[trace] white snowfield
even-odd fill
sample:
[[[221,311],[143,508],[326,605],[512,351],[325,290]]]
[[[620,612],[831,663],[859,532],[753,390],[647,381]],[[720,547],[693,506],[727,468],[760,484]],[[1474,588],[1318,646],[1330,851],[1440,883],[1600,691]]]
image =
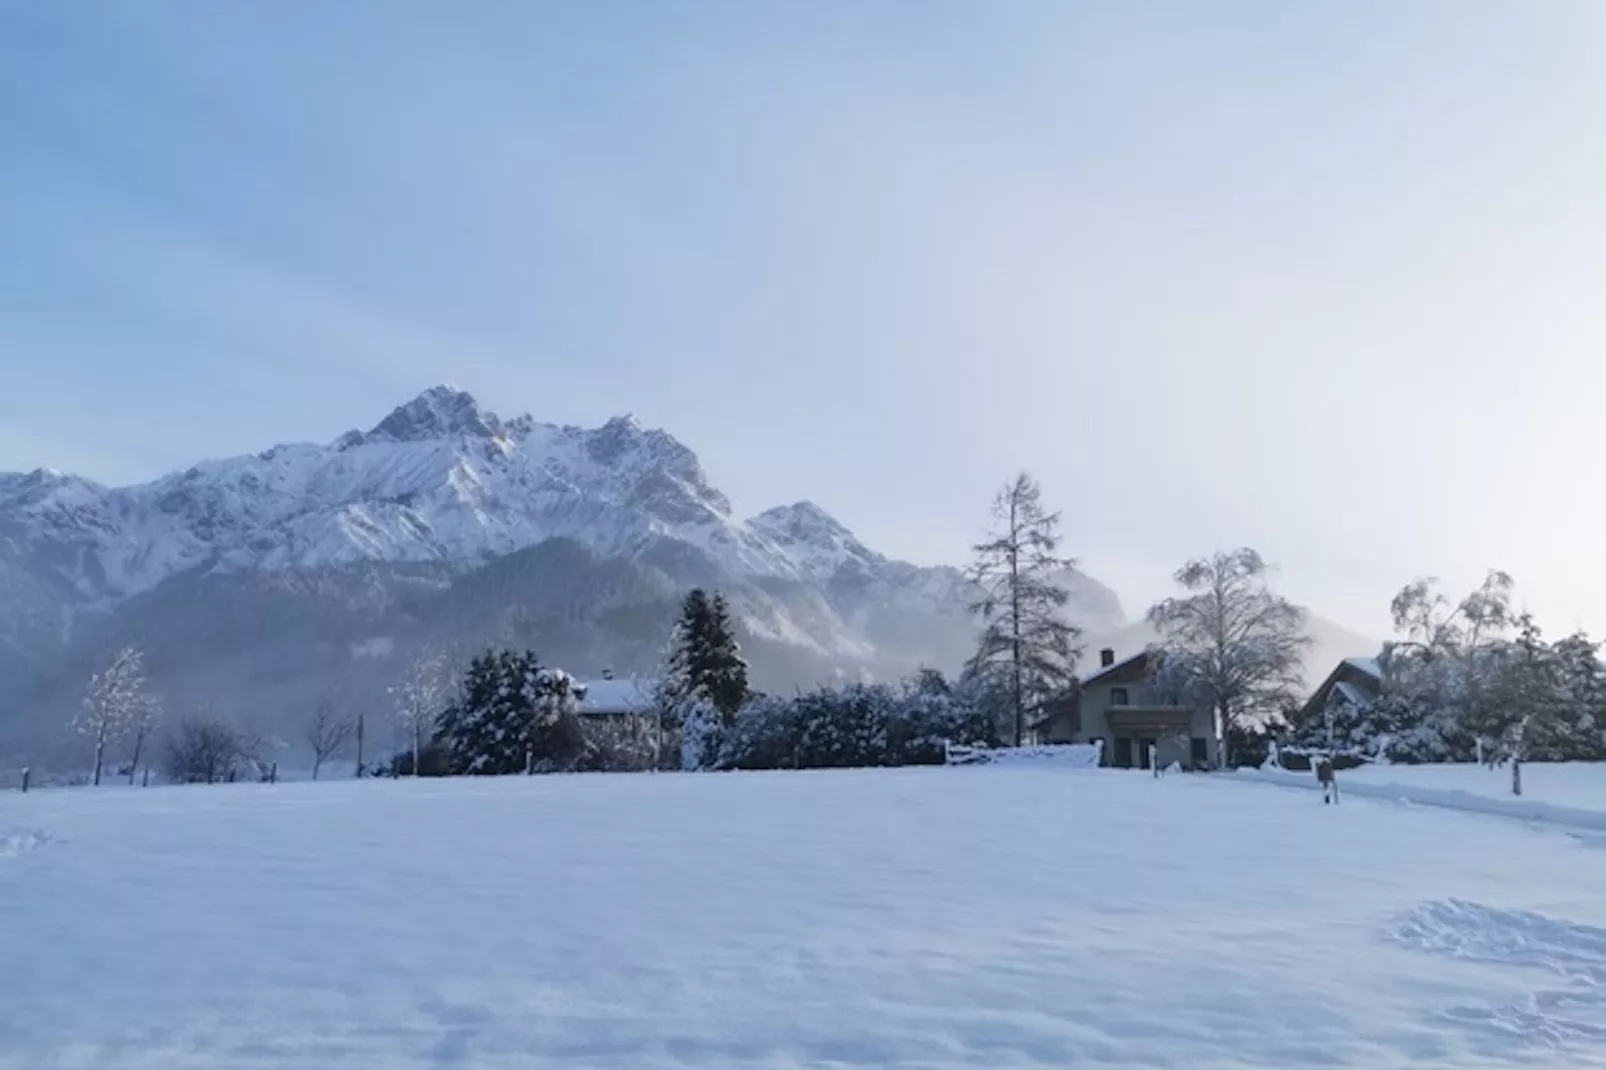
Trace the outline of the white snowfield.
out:
[[[1556,827],[1357,798],[1326,808],[1314,794],[1217,777],[1021,766],[874,771],[565,777],[45,791],[0,796],[0,1067],[300,1068],[1139,1067],[1606,1067],[1606,849]]]
[[[1522,796],[1513,795],[1510,766],[1492,768],[1472,763],[1432,765],[1366,765],[1338,773],[1340,796],[1368,798],[1460,810],[1606,833],[1606,763],[1525,763],[1522,767]],[[1311,771],[1296,772],[1277,769],[1239,770],[1234,775],[1244,779],[1317,791],[1321,788]]]

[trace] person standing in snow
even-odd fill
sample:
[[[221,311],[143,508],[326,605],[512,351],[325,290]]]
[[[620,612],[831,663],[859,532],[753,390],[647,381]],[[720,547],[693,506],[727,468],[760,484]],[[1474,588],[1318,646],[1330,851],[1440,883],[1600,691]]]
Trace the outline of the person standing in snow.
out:
[[[1333,764],[1330,757],[1324,755],[1317,759],[1316,768],[1317,777],[1323,788],[1324,804],[1336,804],[1338,800],[1338,792]]]

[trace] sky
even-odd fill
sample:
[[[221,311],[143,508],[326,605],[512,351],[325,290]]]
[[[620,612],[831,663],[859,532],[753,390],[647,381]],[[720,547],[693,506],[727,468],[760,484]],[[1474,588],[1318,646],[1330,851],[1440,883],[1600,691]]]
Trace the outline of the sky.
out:
[[[459,384],[497,412],[590,426],[627,411],[687,442],[741,513],[808,497],[884,552],[924,563],[961,563],[987,524],[991,495],[1018,470],[1032,472],[1062,516],[1066,551],[1140,613],[1187,558],[1250,544],[1276,565],[1279,588],[1343,625],[1382,636],[1393,591],[1422,574],[1462,591],[1499,566],[1550,631],[1606,627],[1600,472],[1606,453],[1606,6],[1592,0],[1038,2],[678,0],[597,4],[348,0],[339,4],[0,3],[0,471],[50,466],[118,484],[279,442],[334,439],[438,382]]]

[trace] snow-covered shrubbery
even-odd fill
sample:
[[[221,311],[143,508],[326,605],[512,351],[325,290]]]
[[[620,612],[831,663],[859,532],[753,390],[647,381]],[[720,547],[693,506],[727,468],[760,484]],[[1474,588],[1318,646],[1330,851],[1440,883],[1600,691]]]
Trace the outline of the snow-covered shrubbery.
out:
[[[492,775],[535,771],[554,771],[578,768],[591,750],[577,714],[578,690],[575,680],[563,670],[541,666],[533,654],[505,650],[485,653],[474,660],[464,678],[461,697],[440,714],[436,740],[444,752],[447,773]]]
[[[1329,709],[1312,709],[1293,727],[1287,742],[1297,749],[1332,751],[1349,758],[1406,763],[1529,760],[1606,760],[1606,679],[1595,642],[1581,632],[1547,643],[1533,617],[1512,611],[1512,581],[1502,573],[1491,573],[1482,586],[1453,607],[1427,580],[1406,586],[1391,606],[1400,639],[1387,645],[1380,660],[1382,693],[1371,703],[1337,703]]]
[[[701,767],[731,769],[829,768],[943,763],[945,743],[994,743],[996,739],[992,717],[956,696],[939,674],[927,672],[896,689],[885,685],[856,684],[834,689],[823,688],[791,698],[760,696],[747,703],[725,732],[717,753],[704,755]]]

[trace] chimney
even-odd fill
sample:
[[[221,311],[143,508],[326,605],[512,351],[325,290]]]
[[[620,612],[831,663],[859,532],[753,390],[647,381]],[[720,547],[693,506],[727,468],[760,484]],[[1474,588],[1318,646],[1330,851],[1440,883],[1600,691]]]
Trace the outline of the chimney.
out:
[[[1103,648],[1100,652],[1100,658],[1101,668],[1110,668],[1115,662],[1115,651],[1111,648]]]

